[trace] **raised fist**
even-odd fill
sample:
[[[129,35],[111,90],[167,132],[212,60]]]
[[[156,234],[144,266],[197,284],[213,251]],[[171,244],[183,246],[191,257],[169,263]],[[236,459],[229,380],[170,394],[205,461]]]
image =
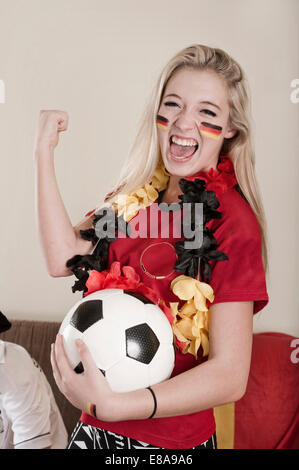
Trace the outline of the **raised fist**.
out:
[[[59,139],[59,132],[67,130],[69,117],[67,112],[58,110],[41,110],[39,116],[37,129],[36,138],[35,142],[36,146],[45,146],[54,148],[57,146]]]

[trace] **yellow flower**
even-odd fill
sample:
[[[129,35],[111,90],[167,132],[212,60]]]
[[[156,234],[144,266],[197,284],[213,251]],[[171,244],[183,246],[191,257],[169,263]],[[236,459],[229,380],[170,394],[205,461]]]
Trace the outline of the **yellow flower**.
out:
[[[184,319],[179,320],[177,317],[180,316],[180,312],[178,310],[178,303],[176,303],[170,302],[170,304],[171,312],[174,318],[174,320],[172,324],[172,328],[175,335],[179,341],[185,342],[189,343],[192,338],[192,321],[191,319],[187,317]]]
[[[211,303],[214,299],[213,289],[207,284],[185,275],[180,275],[173,280],[171,284],[171,290],[182,300],[186,300],[180,310],[178,308],[179,303],[175,302],[170,303],[171,312],[174,318],[172,325],[173,331],[178,340],[185,343],[183,353],[191,353],[197,358],[198,349],[201,345],[205,357],[209,352],[209,341],[208,337],[209,321],[209,312],[206,303],[207,298]]]
[[[152,185],[157,191],[161,191],[165,189],[167,186],[170,174],[166,171],[165,167],[162,161],[160,161],[153,175],[152,180]]]
[[[122,194],[117,196],[117,200],[112,203],[112,208],[118,216],[123,216],[124,220],[128,222],[128,221],[136,215],[140,208],[139,205],[139,201],[137,197],[133,195],[122,195]]]
[[[127,223],[138,213],[140,209],[144,209],[153,203],[158,197],[159,192],[166,188],[168,183],[169,175],[166,171],[163,162],[160,162],[157,167],[150,183],[145,183],[145,185],[135,190],[129,194],[121,194],[117,196],[116,200],[112,202],[112,208],[118,216],[122,216]]]
[[[173,280],[171,284],[171,288],[175,295],[176,295],[182,300],[187,300],[194,299],[194,303],[197,310],[207,311],[206,302],[207,298],[211,303],[214,299],[214,295],[213,290],[210,285],[199,281],[191,277],[183,275],[180,275]]]
[[[193,298],[192,300],[188,300],[182,307],[178,313],[178,314],[181,318],[194,316],[193,315],[196,313],[196,309]]]

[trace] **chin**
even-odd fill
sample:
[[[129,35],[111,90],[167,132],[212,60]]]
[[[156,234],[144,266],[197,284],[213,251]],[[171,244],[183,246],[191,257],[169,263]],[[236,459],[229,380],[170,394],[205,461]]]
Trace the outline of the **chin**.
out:
[[[203,165],[199,165],[198,159],[198,155],[196,159],[192,158],[190,160],[186,161],[175,161],[170,157],[165,160],[163,157],[163,159],[166,170],[173,176],[184,177],[191,176],[196,173],[202,170],[203,170]]]
[[[202,155],[198,149],[192,156],[181,160],[177,159],[168,151],[163,156],[163,161],[166,169],[171,175],[184,178],[185,177],[194,175],[201,171],[207,172],[211,167],[217,168],[218,154],[217,157],[211,155],[207,156]]]

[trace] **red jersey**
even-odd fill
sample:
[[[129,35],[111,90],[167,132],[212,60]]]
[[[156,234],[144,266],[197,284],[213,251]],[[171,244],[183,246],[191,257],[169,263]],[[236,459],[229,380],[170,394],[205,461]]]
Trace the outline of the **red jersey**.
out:
[[[220,205],[218,209],[222,214],[222,219],[209,221],[207,228],[215,230],[214,235],[218,244],[218,250],[223,251],[230,259],[211,262],[212,276],[210,283],[214,291],[215,299],[213,303],[237,301],[254,301],[254,314],[262,309],[268,302],[265,277],[261,253],[261,235],[257,220],[251,208],[233,186],[217,195]],[[180,301],[170,290],[170,282],[180,274],[173,269],[177,258],[174,246],[177,241],[183,239],[182,234],[175,233],[175,229],[165,238],[163,218],[168,217],[173,221],[182,211],[168,212],[157,204],[141,210],[129,223],[133,231],[138,221],[150,220],[152,233],[158,228],[155,238],[144,237],[132,238],[119,238],[109,245],[109,267],[113,261],[119,261],[122,265],[131,265],[139,275],[141,282],[155,290],[162,300],[174,302]],[[81,418],[81,422],[94,426],[157,446],[172,449],[181,449],[194,447],[209,439],[215,431],[213,408],[199,412],[181,416],[114,422],[105,422],[94,418],[83,411]],[[194,367],[205,361],[200,347],[197,361],[191,353],[183,354],[178,350],[176,352],[175,365],[172,376],[177,375]],[[176,228],[178,224],[168,224]]]

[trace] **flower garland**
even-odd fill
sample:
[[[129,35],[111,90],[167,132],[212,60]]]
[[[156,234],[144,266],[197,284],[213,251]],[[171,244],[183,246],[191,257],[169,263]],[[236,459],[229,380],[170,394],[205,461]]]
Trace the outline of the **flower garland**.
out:
[[[158,305],[166,315],[171,324],[173,321],[171,310],[167,305],[157,294],[153,289],[147,286],[140,281],[140,277],[136,272],[134,268],[130,266],[121,266],[119,261],[114,261],[111,265],[109,269],[100,272],[95,270],[92,270],[86,283],[87,290],[84,294],[84,297],[99,290],[108,289],[121,289],[128,290],[141,295],[145,297],[153,303]]]
[[[185,241],[193,241],[191,238],[176,242],[175,249],[178,257],[174,268],[180,275],[172,281],[170,288],[177,297],[186,302],[179,308],[179,302],[171,302],[169,311],[164,301],[158,300],[159,305],[167,316],[171,324],[176,340],[177,347],[184,353],[190,353],[197,357],[198,349],[202,346],[204,356],[208,354],[209,349],[208,332],[208,309],[205,301],[214,301],[214,293],[208,283],[211,278],[211,269],[209,261],[228,260],[227,255],[217,249],[218,245],[213,233],[206,225],[211,219],[220,219],[223,215],[218,211],[219,203],[215,193],[222,194],[227,188],[237,185],[232,163],[228,157],[223,156],[219,158],[217,170],[211,169],[207,172],[200,172],[193,176],[180,179],[179,184],[183,194],[179,196],[181,207],[185,202],[191,206],[191,225],[194,230],[202,230],[202,244],[200,248],[185,249]],[[66,266],[72,270],[78,280],[72,287],[72,291],[83,291],[83,295],[91,294],[91,287],[93,282],[92,292],[103,288],[103,275],[108,276],[108,263],[109,243],[117,239],[118,231],[130,234],[130,227],[128,223],[139,211],[151,205],[158,197],[160,192],[167,187],[169,175],[161,161],[155,171],[151,181],[129,194],[120,194],[110,207],[106,207],[94,212],[93,229],[79,231],[83,239],[91,241],[94,247],[93,253],[89,255],[76,255],[67,261]],[[196,226],[195,211],[195,203],[203,203],[203,227]],[[113,229],[114,237],[103,236],[103,227],[108,231],[109,226]],[[126,275],[132,267],[123,267],[123,273]],[[105,225],[100,221],[105,214]],[[114,265],[112,271],[116,269]]]
[[[207,284],[187,276],[181,275],[174,279],[171,284],[171,290],[182,300],[186,300],[181,309],[178,309],[179,302],[170,302],[170,306],[173,317],[172,329],[176,337],[184,346],[182,350],[183,353],[190,353],[197,357],[199,347],[202,346],[203,352],[203,357],[207,355],[209,351],[209,341],[208,337],[209,313],[206,302],[208,300],[213,303],[214,297],[213,289]]]
[[[152,204],[158,197],[160,191],[164,190],[167,186],[170,174],[166,170],[162,162],[159,163],[153,175],[151,182],[146,184],[142,187],[137,189],[129,194],[120,194],[117,198],[117,202],[112,202],[112,208],[118,216],[122,216],[126,222],[130,221],[140,210],[145,208]]]

